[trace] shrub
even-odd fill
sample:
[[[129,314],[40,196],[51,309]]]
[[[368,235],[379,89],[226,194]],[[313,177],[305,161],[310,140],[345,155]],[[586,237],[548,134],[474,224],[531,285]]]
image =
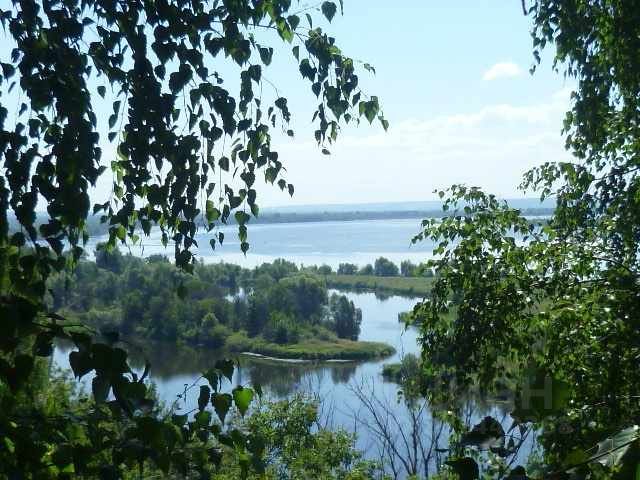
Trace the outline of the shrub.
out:
[[[402,276],[407,277],[412,277],[416,275],[416,272],[417,266],[410,261],[409,260],[405,260],[401,262],[400,268],[400,272]]]
[[[328,265],[324,264],[319,267],[318,268],[318,273],[322,275],[329,275],[333,273],[332,268]]]
[[[300,335],[299,327],[291,318],[284,314],[279,312],[274,312],[270,317],[268,322],[264,330],[263,336],[268,340],[283,345],[296,343],[299,341]]]
[[[330,314],[334,330],[338,337],[351,340],[357,340],[360,332],[360,326],[362,319],[362,313],[360,309],[355,307],[354,303],[345,296],[334,294],[330,297],[329,304]]]
[[[358,269],[357,265],[349,263],[340,263],[337,270],[337,274],[342,275],[353,275],[357,273]]]
[[[241,331],[234,332],[229,335],[226,340],[226,348],[231,351],[236,352],[251,351],[253,342],[251,340],[247,335],[246,331],[240,330]]]
[[[364,266],[358,271],[358,275],[373,275],[374,273],[374,269],[372,265],[370,264],[368,264]]]
[[[224,346],[227,339],[232,333],[230,328],[217,322],[205,321],[203,320],[202,332],[200,336],[200,340],[202,344],[209,347],[218,348]],[[208,314],[205,319],[210,316],[214,318],[212,314]]]

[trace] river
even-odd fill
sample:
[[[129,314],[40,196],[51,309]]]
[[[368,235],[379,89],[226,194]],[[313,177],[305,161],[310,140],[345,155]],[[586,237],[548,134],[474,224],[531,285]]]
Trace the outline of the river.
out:
[[[343,428],[358,435],[356,445],[370,459],[377,460],[384,446],[380,438],[380,430],[387,428],[392,441],[399,445],[406,456],[411,449],[404,446],[401,429],[406,435],[415,430],[426,451],[432,455],[427,461],[432,474],[446,457],[446,452],[437,450],[446,448],[448,432],[441,422],[434,421],[428,408],[418,407],[410,410],[399,396],[399,386],[382,378],[382,368],[385,363],[400,361],[405,354],[419,354],[417,329],[407,329],[397,320],[398,313],[410,310],[418,300],[399,296],[381,297],[371,293],[345,293],[363,311],[361,340],[382,341],[393,345],[397,351],[393,356],[383,359],[361,362],[319,363],[282,363],[242,356],[236,357],[239,364],[233,378],[233,384],[260,384],[264,392],[263,400],[278,400],[299,392],[320,401],[321,423],[334,428]],[[184,400],[177,397],[189,386],[202,384],[197,380],[203,371],[212,366],[216,357],[215,352],[201,351],[164,344],[156,344],[132,352],[132,363],[141,371],[146,357],[152,364],[149,378],[156,386],[158,397],[167,406],[172,406],[180,413],[193,411],[197,404],[197,388],[193,388]],[[506,421],[508,411],[499,404],[486,404],[475,400],[465,405],[472,424],[486,415],[493,415]],[[68,349],[59,346],[54,355],[55,364],[68,369]],[[90,375],[83,382],[85,391],[90,392]],[[380,423],[373,422],[371,408],[375,408]],[[400,465],[397,478],[406,478],[406,473]],[[403,464],[397,457],[396,462]]]
[[[411,240],[420,230],[420,219],[390,219],[335,222],[316,222],[250,225],[248,229],[248,241],[251,247],[245,257],[240,250],[240,243],[237,237],[237,226],[224,226],[217,230],[224,234],[224,243],[213,251],[209,244],[210,234],[203,233],[196,236],[200,248],[195,250],[197,257],[206,262],[224,261],[247,267],[251,267],[283,257],[298,264],[311,265],[327,264],[335,269],[341,262],[349,262],[361,265],[374,262],[376,258],[383,256],[399,264],[403,260],[410,260],[415,263],[423,261],[430,256],[433,246],[429,241],[411,244]],[[142,256],[156,254],[173,255],[173,248],[165,248],[161,245],[159,232],[154,230],[148,238],[143,238],[140,245],[130,247],[131,254]],[[104,241],[104,237],[97,237],[86,246],[89,252],[94,251],[96,242]]]
[[[397,351],[392,357],[375,361],[335,363],[282,363],[242,356],[238,358],[239,366],[234,375],[233,384],[260,384],[265,392],[265,399],[281,399],[300,392],[321,401],[321,422],[334,428],[343,428],[358,435],[356,445],[369,459],[378,459],[385,448],[380,432],[386,428],[391,441],[400,446],[401,453],[394,456],[399,470],[393,474],[399,478],[407,477],[400,456],[411,457],[410,435],[415,432],[425,453],[422,463],[432,473],[446,456],[448,431],[440,422],[433,419],[430,410],[420,403],[411,410],[399,395],[399,385],[383,380],[381,373],[384,363],[399,362],[404,354],[419,354],[417,329],[406,329],[398,320],[398,314],[411,309],[420,299],[362,293],[345,292],[347,296],[362,310],[361,340],[381,341],[393,345]],[[372,263],[378,256],[384,256],[398,263],[406,258],[418,263],[428,257],[433,247],[428,242],[411,246],[410,237],[419,231],[419,220],[395,220],[256,225],[249,229],[252,248],[246,257],[239,253],[232,227],[228,227],[224,248],[212,252],[204,236],[199,243],[208,246],[198,254],[205,262],[228,261],[248,267],[282,257],[300,264],[327,264],[335,267],[342,262],[361,264]],[[140,346],[130,352],[133,364],[141,369],[147,357],[151,362],[150,380],[155,383],[160,401],[184,413],[196,407],[197,387],[184,400],[177,397],[185,388],[194,384],[205,369],[211,367],[216,357],[216,352],[179,348],[174,345],[153,344]],[[510,426],[505,405],[497,403],[482,403],[476,398],[467,402],[465,407],[469,422],[473,423],[485,415],[493,415],[502,420],[506,428]],[[145,240],[143,248],[135,247],[130,253],[145,256],[156,253],[170,254],[171,250],[163,250],[156,234]],[[59,346],[54,355],[55,364],[68,369],[68,350]],[[85,377],[84,385],[90,387],[90,378]]]

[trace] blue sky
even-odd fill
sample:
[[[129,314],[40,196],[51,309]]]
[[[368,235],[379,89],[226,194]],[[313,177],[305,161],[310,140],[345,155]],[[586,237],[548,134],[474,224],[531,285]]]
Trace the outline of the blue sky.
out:
[[[517,188],[524,170],[543,162],[568,159],[560,131],[571,85],[562,76],[552,71],[550,52],[543,56],[543,64],[533,76],[528,73],[533,60],[529,18],[523,16],[519,0],[436,1],[432,0],[345,0],[344,16],[337,15],[330,25],[318,12],[314,15],[320,26],[334,36],[345,54],[374,65],[377,72],[375,76],[361,70],[360,82],[366,92],[378,96],[391,126],[386,134],[377,122],[370,127],[365,120],[358,128],[347,126],[329,156],[322,155],[313,138],[311,116],[317,102],[306,81],[302,82],[289,45],[283,44],[275,34],[265,40],[277,47],[272,65],[262,75],[278,86],[280,93],[288,97],[296,135],[294,140],[282,135],[275,135],[274,144],[287,170],[287,180],[296,185],[294,198],[269,185],[259,185],[258,202],[262,207],[337,203],[391,202],[434,200],[433,190],[458,183],[480,186],[505,198],[524,196]],[[96,202],[105,202],[110,193],[112,176],[107,172],[91,195]],[[233,92],[238,88],[239,69],[221,66],[227,87]],[[99,123],[106,127],[111,104],[96,97]],[[115,153],[115,147],[107,142],[103,131],[103,161],[107,166]],[[8,55],[11,49],[5,38],[1,56]],[[17,96],[2,98],[8,104],[17,102]],[[255,32],[259,40],[273,32]],[[300,7],[317,3],[303,0]]]
[[[344,52],[353,57],[372,63],[378,72],[375,76],[362,74],[360,79],[368,92],[378,95],[391,126],[386,134],[378,124],[345,129],[330,157],[323,156],[315,147],[307,128],[310,115],[309,96],[296,83],[296,77],[277,62],[270,76],[289,90],[298,134],[292,142],[281,138],[280,150],[297,193],[293,198],[267,188],[261,190],[263,205],[433,200],[432,190],[459,182],[481,186],[504,197],[524,196],[516,189],[525,170],[544,161],[568,158],[560,132],[571,84],[563,76],[552,71],[550,53],[543,57],[543,64],[533,76],[528,73],[533,61],[530,32],[530,19],[524,16],[517,0],[454,1],[446,2],[406,0],[396,2],[345,0],[344,16],[335,18],[331,25],[324,25],[337,39]]]

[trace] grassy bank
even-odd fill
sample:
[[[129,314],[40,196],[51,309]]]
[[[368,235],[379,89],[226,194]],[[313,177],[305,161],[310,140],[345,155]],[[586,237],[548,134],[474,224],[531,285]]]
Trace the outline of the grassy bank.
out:
[[[268,342],[262,339],[251,339],[244,345],[235,345],[233,350],[240,352],[250,352],[276,358],[308,360],[366,360],[386,357],[395,353],[395,349],[389,345],[377,342],[355,341],[340,339],[328,341],[324,340],[306,340],[295,344],[281,345]]]
[[[332,274],[323,276],[326,282],[328,287],[339,289],[368,290],[404,295],[424,296],[427,295],[434,281],[434,278],[414,277],[404,277],[398,276],[388,277],[369,275],[345,275]]]

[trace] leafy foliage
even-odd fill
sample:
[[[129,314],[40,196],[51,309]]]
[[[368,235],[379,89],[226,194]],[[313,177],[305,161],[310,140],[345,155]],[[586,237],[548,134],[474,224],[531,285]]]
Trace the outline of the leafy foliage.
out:
[[[399,272],[397,265],[392,262],[384,257],[379,257],[374,264],[374,274],[378,276],[398,276]]]
[[[255,413],[249,420],[249,430],[263,438],[265,445],[268,478],[291,479],[312,478],[355,480],[362,480],[381,477],[381,472],[375,463],[363,460],[361,453],[355,450],[354,445],[355,437],[341,430],[332,431],[322,427],[320,423],[317,402],[296,394],[292,399],[273,403],[266,408]]]
[[[174,246],[176,266],[193,272],[198,220],[204,216],[207,231],[234,217],[242,252],[249,250],[247,222],[259,212],[257,186],[259,178],[292,194],[295,188],[284,179],[284,167],[272,145],[272,131],[278,127],[292,136],[290,106],[276,89],[271,98],[261,95],[266,73],[275,53],[273,41],[294,46],[296,64],[318,102],[314,117],[316,142],[323,148],[337,139],[341,122],[376,117],[387,127],[375,97],[368,98],[360,90],[354,61],[343,55],[334,39],[318,27],[303,28],[289,0],[189,2],[182,0],[116,2],[111,0],[65,1],[14,0],[0,10],[6,46],[0,60],[0,151],[4,162],[0,178],[0,358],[0,386],[7,386],[16,397],[27,387],[38,356],[51,356],[53,339],[66,338],[76,345],[71,364],[79,377],[94,371],[95,410],[75,422],[88,437],[88,443],[59,441],[64,430],[54,422],[45,430],[32,420],[40,415],[36,404],[27,416],[17,416],[17,404],[10,401],[0,413],[1,445],[10,445],[11,459],[0,463],[0,474],[44,477],[57,475],[73,463],[76,475],[120,477],[124,465],[153,463],[162,470],[197,471],[203,474],[219,461],[219,448],[208,442],[225,442],[241,453],[252,452],[238,431],[230,442],[219,429],[212,432],[207,410],[199,413],[196,420],[177,424],[145,414],[148,388],[129,366],[124,352],[115,345],[93,342],[91,332],[50,312],[44,302],[49,275],[78,263],[90,233],[86,222],[91,211],[109,226],[109,241],[98,261],[118,272],[118,257],[111,254],[116,243],[137,243],[139,230],[148,235],[153,225],[159,227],[163,244]],[[91,205],[89,191],[109,167],[113,174],[113,193],[106,203]],[[123,438],[93,432],[95,428],[106,428],[123,414],[131,420]],[[122,306],[133,319],[146,307],[135,294]],[[320,12],[330,21],[338,10],[333,2],[325,2]],[[101,156],[111,143],[117,154],[105,164]],[[15,216],[20,230],[9,232],[10,213]],[[46,204],[47,218],[37,218],[36,208]],[[224,240],[220,232],[210,241],[212,247]],[[177,285],[177,293],[185,295],[185,285]],[[51,448],[61,452],[50,458]]]
[[[319,277],[302,272],[293,264],[279,260],[248,270],[232,264],[196,264],[193,274],[186,274],[164,259],[141,259],[131,255],[123,256],[116,249],[108,256],[118,261],[100,262],[105,268],[98,267],[99,262],[81,261],[72,274],[63,274],[52,277],[48,283],[51,293],[51,303],[58,313],[72,320],[98,329],[103,333],[115,333],[134,340],[151,339],[214,348],[228,347],[233,350],[252,351],[263,341],[284,345],[322,338],[328,342],[343,338],[355,341],[358,337],[361,312],[343,295],[333,294],[329,299],[325,284]],[[180,284],[186,292],[182,298],[175,292]],[[111,269],[115,263],[118,267],[118,274]]]
[[[582,475],[609,475],[618,471],[619,478],[629,478],[638,460],[633,454],[625,457],[629,463],[602,470],[585,453],[604,438],[618,438],[637,422],[638,344],[638,247],[640,206],[638,202],[638,113],[640,109],[640,57],[636,54],[640,29],[638,2],[541,0],[532,3],[529,12],[533,20],[534,55],[539,62],[539,50],[552,43],[557,48],[554,66],[578,82],[564,124],[567,148],[575,155],[572,162],[549,162],[526,173],[522,188],[557,200],[557,208],[547,223],[532,224],[517,210],[476,188],[457,185],[439,193],[444,200],[445,217],[423,221],[424,230],[415,240],[429,238],[436,244],[434,266],[438,272],[429,298],[418,305],[412,315],[421,324],[424,351],[423,378],[439,378],[462,385],[478,382],[487,389],[508,364],[522,372],[523,379],[515,397],[514,424],[530,422],[541,430],[548,473],[555,475],[574,469]],[[527,376],[528,368],[537,373]]]
[[[335,331],[338,337],[353,340],[357,340],[360,333],[360,326],[362,319],[362,313],[360,309],[355,307],[353,302],[343,295],[332,294],[329,300],[329,305],[332,321],[335,326]]]
[[[348,263],[340,263],[337,270],[337,274],[342,275],[354,275],[358,272],[358,268],[357,265]]]

